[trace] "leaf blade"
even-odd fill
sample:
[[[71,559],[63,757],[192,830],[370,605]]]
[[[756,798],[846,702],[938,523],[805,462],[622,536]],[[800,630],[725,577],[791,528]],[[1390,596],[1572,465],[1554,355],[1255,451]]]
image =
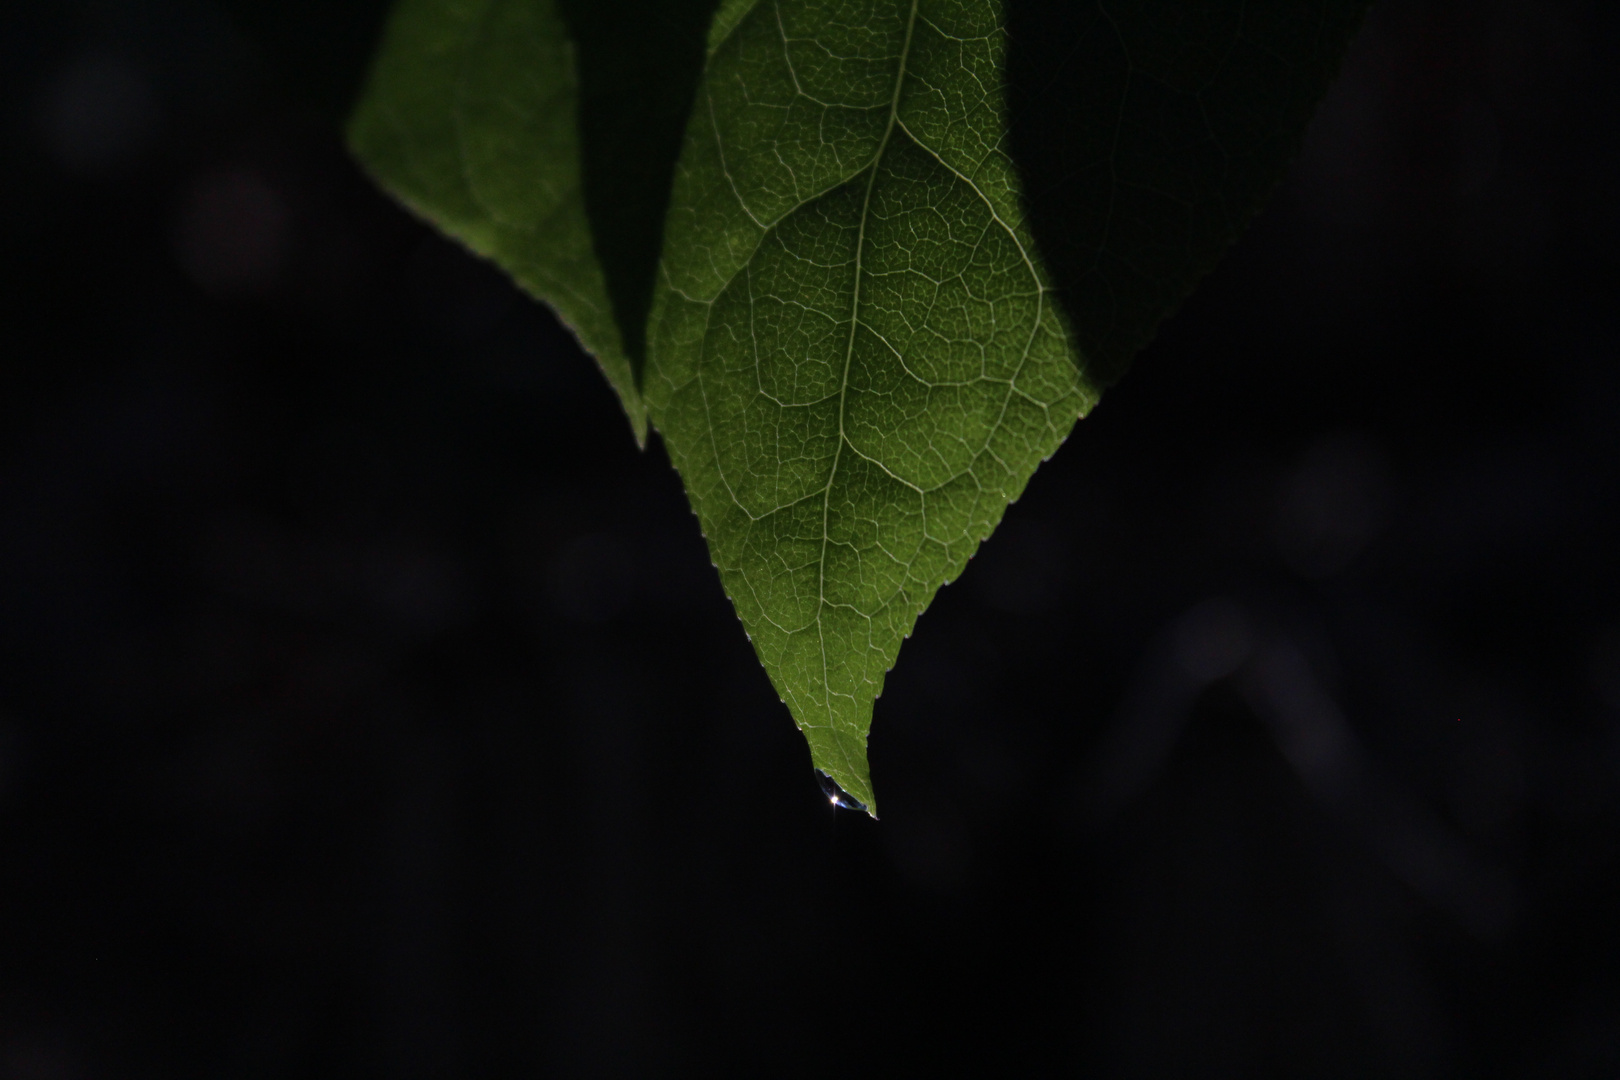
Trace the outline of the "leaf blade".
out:
[[[573,44],[553,0],[402,0],[393,13],[367,86],[348,129],[350,149],[385,189],[418,214],[478,253],[499,263],[527,292],[551,306],[595,359],[620,399],[639,444],[646,440],[647,412],[610,298],[586,210],[578,124],[579,92]]]
[[[654,304],[648,392],[655,419],[685,480],[726,587],[774,683],[810,744],[814,765],[875,810],[865,752],[873,703],[905,637],[939,586],[955,576],[1079,415],[1095,401],[1023,228],[1015,169],[1005,152],[999,73],[1006,40],[993,5],[876,0],[868,4],[762,3],[745,12],[712,55],[672,196],[661,289]],[[815,136],[830,127],[840,134],[835,146]]]

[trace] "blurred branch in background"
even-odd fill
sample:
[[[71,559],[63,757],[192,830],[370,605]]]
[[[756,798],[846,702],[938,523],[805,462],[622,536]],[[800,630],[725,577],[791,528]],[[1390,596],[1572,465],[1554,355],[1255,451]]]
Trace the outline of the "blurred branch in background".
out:
[[[1493,940],[1506,931],[1512,915],[1512,887],[1505,875],[1470,852],[1464,841],[1375,763],[1309,657],[1315,655],[1329,669],[1339,666],[1330,645],[1261,603],[1219,597],[1204,601],[1176,619],[1160,646],[1150,650],[1116,725],[1110,746],[1092,767],[1082,811],[1090,830],[1100,830],[1158,777],[1203,694],[1228,679],[1249,711],[1265,724],[1277,747],[1321,810],[1369,848],[1395,877],[1436,908],[1456,918],[1469,933]],[[1469,778],[1479,787],[1465,796],[1494,805],[1481,806],[1477,815],[1498,823],[1516,814],[1522,780],[1511,776]],[[1510,757],[1504,767],[1512,774],[1515,764]]]

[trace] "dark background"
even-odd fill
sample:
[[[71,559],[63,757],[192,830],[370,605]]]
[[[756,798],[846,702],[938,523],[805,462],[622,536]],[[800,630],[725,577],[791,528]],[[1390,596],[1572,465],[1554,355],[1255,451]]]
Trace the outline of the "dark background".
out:
[[[56,0],[7,6],[0,20],[4,124],[0,370],[0,1078],[600,1075],[930,1075],[1612,1077],[1620,1073],[1620,329],[1615,310],[1620,10],[1599,0],[1412,1],[1376,7],[1287,182],[1252,231],[1033,482],[999,533],[922,619],[878,705],[870,752],[884,820],[833,811],[728,606],[661,447],[638,453],[608,387],[546,311],[378,195],[345,157],[337,132],[381,23],[382,3]]]

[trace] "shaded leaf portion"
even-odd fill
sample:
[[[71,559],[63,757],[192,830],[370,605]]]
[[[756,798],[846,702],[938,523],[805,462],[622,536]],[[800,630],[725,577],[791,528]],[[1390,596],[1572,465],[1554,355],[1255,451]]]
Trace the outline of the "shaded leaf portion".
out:
[[[597,361],[623,404],[639,442],[646,438],[646,413],[596,254],[584,204],[578,123],[578,86],[572,43],[552,0],[405,0],[394,10],[366,92],[349,129],[350,147],[384,187],[413,210],[508,271],[526,289],[552,306]]]
[[[1105,384],[1115,382],[1165,317],[1215,264],[1278,184],[1368,5],[1363,0],[1010,0],[1008,73],[1012,148],[1024,181],[1030,224],[1093,376]]]
[[[1097,394],[1063,326],[1022,216],[1016,173],[1006,151],[1002,67],[1007,42],[997,4],[972,0],[762,0],[723,7],[674,183],[650,338],[647,397],[701,521],[722,578],[767,670],[810,744],[814,764],[858,801],[874,807],[865,751],[872,705],[904,639],[941,584],[953,578]]]
[[[557,0],[575,46],[580,94],[579,126],[586,212],[624,347],[639,386],[645,359],[647,321],[673,173],[705,55],[705,39],[717,0]]]
[[[405,0],[396,9],[349,134],[353,149],[384,187],[418,213],[504,268],[529,292],[551,305],[598,361],[625,407],[639,442],[646,438],[646,411],[638,388],[647,314],[672,170],[703,56],[703,41],[715,0],[625,0],[612,4],[542,0]]]

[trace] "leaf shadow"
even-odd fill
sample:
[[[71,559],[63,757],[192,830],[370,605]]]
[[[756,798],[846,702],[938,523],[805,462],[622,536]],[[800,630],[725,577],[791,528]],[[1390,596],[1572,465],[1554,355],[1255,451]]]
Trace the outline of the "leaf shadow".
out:
[[[704,61],[706,34],[719,0],[558,0],[575,45],[580,93],[580,134],[585,208],[613,311],[638,387],[645,367],[646,327],[674,172]]]
[[[1094,1],[1006,0],[1009,149],[1022,178],[1028,222],[1081,350],[1088,376],[1100,387],[1114,383],[1167,317],[1214,266],[1275,189],[1300,146],[1311,113],[1325,92],[1368,5],[1362,0],[1137,0],[1127,5]]]

